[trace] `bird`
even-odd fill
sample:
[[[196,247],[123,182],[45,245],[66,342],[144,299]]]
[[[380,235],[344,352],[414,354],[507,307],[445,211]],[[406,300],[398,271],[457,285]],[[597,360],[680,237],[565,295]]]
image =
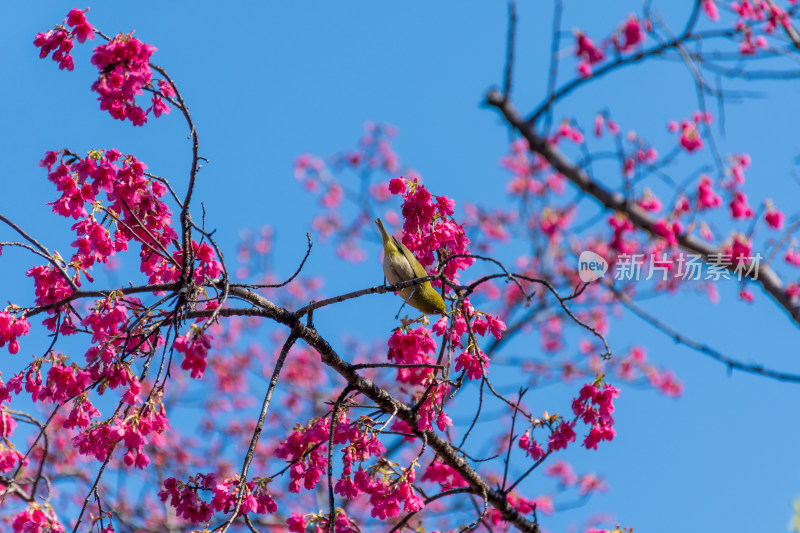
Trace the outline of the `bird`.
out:
[[[400,282],[428,276],[424,268],[413,254],[402,242],[388,234],[380,218],[375,220],[381,234],[384,251],[383,269],[387,281],[392,285]],[[443,298],[433,287],[428,280],[423,283],[403,288],[398,291],[405,302],[427,315],[440,314],[447,314]]]

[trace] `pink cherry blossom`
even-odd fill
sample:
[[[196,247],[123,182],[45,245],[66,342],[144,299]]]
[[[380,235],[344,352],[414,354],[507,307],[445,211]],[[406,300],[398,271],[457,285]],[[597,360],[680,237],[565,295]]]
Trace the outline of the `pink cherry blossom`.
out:
[[[605,57],[605,53],[598,47],[594,43],[588,36],[581,32],[576,32],[576,56],[581,59],[578,69],[581,76],[586,77],[590,76],[592,71],[590,66],[602,61]]]
[[[680,139],[680,144],[687,152],[691,153],[703,148],[704,145],[700,134],[698,130],[696,122],[682,121],[680,128],[681,132]]]
[[[142,126],[147,120],[146,113],[136,102],[136,96],[143,94],[143,88],[151,83],[152,73],[149,64],[150,57],[156,49],[129,35],[120,34],[106,44],[96,47],[91,62],[98,68],[99,76],[92,86],[92,90],[99,94],[100,108],[109,112],[113,118],[120,120],[128,119],[136,126]],[[158,112],[167,112],[159,103]]]
[[[765,215],[765,219],[769,227],[778,230],[782,229],[783,227],[785,217],[784,213],[779,210],[773,206],[771,204],[766,211]]]
[[[732,218],[736,220],[739,219],[743,219],[752,218],[754,215],[754,211],[751,206],[747,202],[747,195],[740,191],[734,192],[734,196],[729,205]]]
[[[711,179],[707,175],[702,175],[698,186],[697,197],[697,205],[699,210],[708,209],[712,209],[718,207],[722,204],[722,197],[714,191]]]
[[[612,41],[616,49],[622,52],[629,52],[643,42],[645,37],[641,21],[631,14],[626,20],[616,34],[612,37]]]
[[[718,9],[716,4],[716,0],[703,0],[703,8],[705,13],[711,20],[715,22],[719,20],[719,16]]]

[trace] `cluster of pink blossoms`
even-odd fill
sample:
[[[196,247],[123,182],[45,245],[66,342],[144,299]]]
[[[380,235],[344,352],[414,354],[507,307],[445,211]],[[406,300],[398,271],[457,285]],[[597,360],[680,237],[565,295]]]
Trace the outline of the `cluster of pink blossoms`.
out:
[[[722,197],[714,191],[712,179],[707,176],[703,175],[700,180],[697,192],[697,209],[699,210],[712,209],[718,207],[722,204]]]
[[[66,533],[64,527],[58,520],[53,510],[49,505],[43,506],[33,504],[15,516],[11,524],[14,533],[36,533],[40,532],[57,533]]]
[[[769,227],[776,230],[780,230],[783,228],[785,217],[784,213],[774,207],[771,202],[767,202],[768,206],[765,213],[765,220]]]
[[[342,449],[343,468],[342,476],[335,485],[335,493],[351,499],[357,497],[361,492],[365,492],[365,486],[363,482],[364,470],[361,463],[373,457],[377,458],[383,456],[385,449],[378,437],[371,427],[371,421],[368,417],[364,417],[357,423],[347,425],[345,418],[338,424],[345,424],[341,429],[337,426],[337,437],[346,438],[347,445]],[[353,480],[353,466],[355,462],[359,462],[359,469],[355,476],[356,481]],[[346,430],[346,437],[340,437]],[[362,482],[358,482],[360,478]]]
[[[564,120],[559,126],[553,136],[548,139],[549,142],[554,145],[558,145],[559,139],[563,138],[579,145],[584,143],[585,137],[579,128],[575,126],[568,120]]]
[[[548,466],[544,473],[547,475],[556,478],[561,486],[569,486],[575,484],[578,479],[577,475],[569,464],[563,460],[559,460]]]
[[[657,213],[663,209],[663,205],[659,198],[655,195],[652,192],[648,187],[644,192],[642,196],[637,202],[638,206],[647,211],[653,213]]]
[[[752,163],[748,154],[733,154],[728,158],[729,165],[725,176],[715,181],[704,174],[700,176],[694,196],[679,194],[671,211],[653,223],[652,232],[660,238],[644,247],[645,256],[652,255],[654,264],[669,269],[670,257],[674,265],[674,250],[684,232],[699,229],[700,237],[713,243],[715,236],[707,222],[703,221],[687,220],[683,216],[721,207],[724,203],[729,209],[729,216],[733,221],[751,219],[756,216],[756,210],[749,202],[742,188],[745,182],[745,172]],[[607,219],[613,230],[613,237],[608,241],[592,243],[596,249],[614,251],[621,255],[629,255],[642,251],[642,243],[632,239],[627,235],[634,232],[634,226],[624,215],[616,214]],[[699,129],[701,125],[711,124],[713,118],[709,112],[696,111],[690,119],[669,122],[668,130],[680,133],[679,145],[688,152],[700,150],[704,145]],[[725,254],[733,254],[734,262],[746,261],[753,247],[750,237],[734,233],[722,244]],[[763,212],[764,220],[770,229],[779,230],[783,228],[786,215],[767,200]],[[647,188],[637,201],[638,206],[653,214],[661,212],[664,206],[657,196]],[[640,146],[635,155],[627,157],[623,172],[641,162],[651,162],[657,154],[654,149]],[[595,126],[597,134],[601,134],[608,117],[597,114]],[[659,288],[673,290],[677,288],[677,281],[673,280],[664,283],[658,282]],[[786,261],[792,265],[796,255],[790,247],[785,254]],[[739,297],[752,302],[752,292],[742,289]],[[710,299],[715,299],[713,286],[707,285]],[[718,187],[723,190],[727,200],[718,192]],[[794,292],[794,285],[787,289]],[[516,151],[512,144],[512,152]]]
[[[64,365],[62,361],[56,360],[48,371],[47,380],[43,383],[39,365],[31,365],[26,373],[25,382],[25,390],[30,393],[34,402],[39,401],[43,402],[50,401],[57,404],[61,404],[70,398],[78,395],[92,383],[92,378],[90,373],[84,370]]]
[[[27,466],[28,461],[23,454],[16,450],[10,440],[13,435],[17,424],[8,411],[3,408],[0,412],[0,472],[5,473],[13,472],[19,466]],[[9,401],[10,397],[9,393],[2,385],[2,380],[0,380],[0,404],[4,401]]]
[[[633,178],[636,172],[637,167],[643,164],[654,163],[658,157],[658,152],[652,147],[639,147],[632,156],[626,157],[623,164],[623,175],[628,178]]]
[[[785,10],[772,2],[744,0],[738,2],[732,2],[730,6],[732,11],[740,16],[733,27],[744,37],[738,49],[741,55],[755,55],[758,49],[768,49],[768,43],[765,35],[753,35],[756,28],[755,23],[763,23],[763,32],[767,35],[771,35],[780,27],[787,30],[791,28],[790,14]],[[789,0],[790,4],[795,4],[797,0]]]
[[[459,348],[464,350],[456,359],[455,372],[464,371],[469,379],[481,379],[487,371],[489,361],[485,354],[471,342],[465,350],[463,340],[469,329],[478,336],[492,335],[498,340],[506,328],[504,321],[485,313],[475,311],[466,298],[464,304],[469,316],[465,317],[461,309],[457,309],[452,327],[448,327],[450,320],[448,316],[442,316],[432,327],[433,332],[443,337],[447,334],[446,341],[454,348]],[[409,366],[397,369],[397,382],[413,385],[430,385],[433,374],[432,368],[417,366],[433,364],[438,345],[426,327],[411,329],[406,324],[393,332],[388,341],[388,359],[396,364]],[[419,413],[418,430],[432,430],[434,418],[438,428],[443,431],[453,422],[441,407],[449,389],[447,384],[436,384],[420,407]]]
[[[382,168],[387,172],[393,174],[399,170],[400,166],[399,158],[391,146],[391,140],[398,135],[395,127],[389,124],[368,122],[364,124],[365,133],[359,141],[360,150],[347,154],[347,161],[353,168],[365,164],[371,168]]]
[[[150,464],[150,458],[144,450],[150,434],[160,434],[169,429],[169,424],[162,404],[157,408],[145,407],[140,415],[126,419],[117,418],[97,425],[79,434],[73,438],[73,444],[80,454],[94,457],[101,462],[106,460],[120,442],[128,450],[123,458],[125,465],[143,469]]]
[[[92,333],[92,344],[85,354],[92,381],[102,381],[112,389],[125,388],[121,400],[131,405],[137,405],[140,401],[141,384],[128,365],[118,360],[118,353],[129,353],[136,350],[149,351],[155,347],[163,344],[163,338],[153,333],[147,336],[142,325],[138,325],[126,332],[128,325],[132,318],[129,310],[142,307],[141,301],[132,297],[127,298],[125,302],[109,297],[104,300],[98,301],[94,310],[82,320],[82,324]],[[85,411],[92,409],[88,399],[74,406],[73,413],[79,408]],[[84,428],[86,424],[76,424]]]
[[[375,472],[372,476],[360,466],[351,480],[349,476],[337,483],[336,492],[345,497],[352,499],[363,493],[369,495],[369,502],[371,506],[371,516],[382,520],[399,516],[401,507],[406,512],[415,512],[421,510],[425,505],[412,486],[415,478],[413,468],[409,468],[394,478],[387,471],[378,476]]]
[[[277,505],[267,487],[268,480],[262,478],[255,478],[246,484],[246,490],[237,517],[248,513],[261,514],[269,514],[277,512]],[[224,513],[229,513],[236,505],[241,483],[237,476],[223,481],[214,485],[211,507]]]
[[[288,438],[277,447],[275,453],[277,457],[293,462],[289,472],[290,478],[289,491],[293,493],[299,493],[301,481],[306,490],[313,489],[326,472],[327,464],[327,445],[330,435],[330,419],[322,418],[310,423],[308,427],[298,427],[290,434]],[[347,442],[348,434],[348,420],[343,416],[336,425],[333,444],[343,444]]]
[[[381,457],[386,450],[373,432],[360,429],[354,426],[347,437],[351,444],[344,448],[344,468],[342,477],[335,486],[335,492],[351,500],[363,493],[369,495],[372,516],[382,520],[398,516],[401,507],[407,512],[415,512],[424,508],[424,503],[414,490],[413,483],[415,478],[413,466],[395,476],[393,470],[377,466],[372,468],[372,475],[360,465],[358,470],[353,474],[353,461],[361,463],[371,457]]]
[[[205,242],[199,243],[192,241],[193,258],[200,264],[193,270],[193,278],[196,285],[202,285],[206,279],[215,279],[220,277],[222,273],[222,267],[220,262],[216,258],[216,253],[212,246]],[[184,263],[182,250],[173,251],[173,257],[180,266]],[[177,277],[172,280],[177,282]]]
[[[433,429],[434,418],[437,428],[441,431],[445,431],[447,427],[453,425],[452,421],[443,408],[446,396],[450,393],[450,385],[446,383],[440,382],[433,386],[426,398],[419,407],[419,418],[417,424],[419,430],[424,431]]]
[[[703,148],[704,144],[698,129],[700,124],[710,125],[712,121],[712,117],[710,113],[698,111],[693,114],[692,120],[684,119],[680,123],[671,120],[668,124],[668,130],[672,132],[676,132],[680,131],[679,143],[687,152],[691,153]]]
[[[745,0],[730,2],[730,8],[733,13],[738,14],[738,18],[733,27],[743,36],[739,46],[739,53],[744,56],[756,54],[759,49],[768,49],[768,43],[765,35],[755,35],[756,23],[763,23],[763,32],[767,35],[772,35],[778,27],[787,29],[791,28],[791,20],[790,13],[772,2]],[[703,0],[703,8],[706,15],[713,21],[719,21],[719,11],[716,0]],[[795,5],[798,0],[789,0],[790,4]]]
[[[437,483],[441,486],[444,491],[453,488],[467,487],[468,484],[455,469],[437,459],[432,462],[426,469],[422,477],[422,481],[427,481]]]
[[[614,410],[613,400],[619,397],[619,390],[607,383],[601,387],[601,380],[597,380],[593,383],[584,385],[581,390],[578,398],[574,399],[572,406],[573,413],[585,423],[590,426],[590,431],[584,440],[583,446],[589,449],[597,449],[598,442],[602,440],[612,441],[617,432],[613,428],[614,420],[612,414]]]
[[[609,241],[608,246],[611,250],[616,251],[620,254],[632,254],[636,249],[636,242],[625,238],[627,234],[633,231],[634,227],[631,221],[623,215],[616,213],[608,217],[607,221],[612,230],[612,236]]]
[[[288,531],[294,533],[356,533],[361,530],[352,523],[342,508],[335,509],[335,518],[331,528],[328,514],[320,514],[300,515],[294,512],[287,520]]]
[[[433,356],[437,350],[437,342],[430,336],[430,332],[425,326],[414,329],[400,328],[394,331],[388,341],[388,351],[387,358],[396,364],[409,365],[431,364],[435,363]],[[409,366],[397,369],[397,378],[398,382],[414,385],[421,385],[427,381],[432,371],[430,367]]]
[[[164,481],[163,488],[158,494],[162,502],[168,502],[176,510],[176,514],[191,523],[202,523],[210,521],[215,512],[230,513],[235,507],[242,486],[238,475],[221,481],[216,473],[198,474],[190,478],[188,482],[183,482],[171,477]],[[255,478],[246,484],[241,506],[237,516],[249,514],[270,514],[277,512],[277,505],[267,487],[268,480],[264,478]],[[213,495],[210,502],[203,501],[198,491],[209,491]]]
[[[174,349],[178,352],[184,354],[184,358],[181,364],[181,368],[190,372],[192,378],[201,379],[207,366],[207,359],[208,351],[211,347],[211,337],[203,332],[197,331],[191,331],[176,339],[173,344]]]
[[[583,77],[589,77],[592,72],[591,66],[605,60],[605,52],[599,47],[586,35],[582,32],[576,32],[576,56],[581,59],[578,66],[578,72]]]
[[[682,393],[683,387],[681,383],[676,380],[674,373],[670,370],[661,369],[647,362],[647,354],[645,348],[640,346],[633,346],[627,354],[616,354],[611,364],[606,368],[613,368],[616,376],[631,382],[641,375],[647,378],[651,386],[657,389],[666,396],[678,397]],[[582,353],[589,353],[593,348],[588,347],[581,349]],[[597,372],[601,371],[600,365],[590,365]]]
[[[93,311],[84,318],[81,323],[92,333],[92,340],[93,346],[88,349],[85,355],[87,362],[101,362],[107,364],[112,364],[116,350],[132,351],[137,349],[148,352],[154,346],[163,343],[163,338],[155,338],[155,334],[145,338],[141,329],[135,328],[123,336],[126,331],[130,316],[129,311],[138,307],[143,307],[142,303],[138,298],[128,297],[123,301],[110,296],[102,300],[98,300]]]
[[[149,433],[159,434],[169,428],[163,406],[148,405],[134,417],[118,418],[92,426],[92,420],[101,414],[93,405],[86,392],[93,383],[102,383],[101,387],[115,389],[123,387],[122,402],[134,405],[141,403],[141,385],[127,363],[117,360],[117,349],[150,349],[151,343],[160,342],[152,337],[143,339],[141,327],[136,327],[124,336],[120,334],[128,320],[127,307],[109,297],[100,301],[96,309],[84,318],[83,323],[92,334],[93,345],[86,353],[88,365],[84,370],[74,364],[68,365],[65,357],[54,354],[47,359],[51,364],[45,381],[42,376],[43,358],[37,359],[23,371],[12,377],[6,385],[0,384],[0,398],[7,400],[12,393],[19,395],[24,388],[34,402],[49,402],[61,405],[71,401],[71,410],[62,423],[63,427],[86,430],[73,438],[73,446],[80,454],[93,456],[103,462],[121,441],[128,450],[123,459],[127,466],[147,467],[151,459],[143,452]]]
[[[18,338],[27,335],[30,325],[25,316],[18,318],[7,310],[4,310],[0,312],[0,348],[4,347],[7,342],[9,344],[8,349],[10,354],[15,354],[19,352]]]
[[[346,416],[341,415],[334,431],[333,444],[345,444],[342,449],[343,471],[334,488],[335,493],[352,500],[363,494],[368,495],[372,516],[382,520],[398,516],[402,508],[406,512],[416,512],[425,506],[413,487],[415,478],[413,466],[398,472],[380,462],[365,470],[363,463],[372,458],[379,458],[386,452],[373,427],[373,421],[367,417],[363,417],[354,423],[350,423]],[[330,438],[330,422],[328,418],[322,418],[311,422],[307,427],[298,427],[276,449],[275,454],[291,463],[289,491],[295,493],[300,491],[301,482],[304,489],[311,490],[319,483],[327,468],[327,444]],[[289,521],[290,531],[296,531],[300,524],[310,523],[306,517],[296,515]],[[355,463],[359,463],[358,470],[354,469]]]
[[[616,32],[611,36],[610,41],[617,53],[628,53],[645,41],[645,35],[643,25],[641,21],[634,15],[630,15],[622,24]],[[648,20],[645,24],[649,24]]]
[[[456,362],[455,371],[459,373],[462,369],[466,372],[468,379],[475,380],[480,379],[488,372],[487,368],[489,363],[489,360],[480,348],[468,347],[469,348],[456,357]]]
[[[597,449],[598,443],[602,440],[611,441],[617,433],[613,428],[614,420],[612,416],[614,409],[613,400],[619,396],[619,390],[609,384],[603,385],[602,378],[598,378],[595,382],[583,386],[578,397],[573,400],[572,409],[576,418],[571,421],[563,420],[553,429],[551,425],[555,417],[545,421],[537,421],[532,428],[527,429],[518,442],[518,446],[526,452],[534,461],[538,461],[548,453],[564,449],[572,442],[576,441],[576,435],[574,430],[577,420],[581,420],[590,427],[589,434],[584,438],[583,446],[588,449]],[[533,432],[537,427],[551,426],[547,452],[542,447],[533,436]]]
[[[44,58],[53,52],[52,59],[59,64],[59,69],[74,70],[74,61],[70,53],[74,45],[73,38],[77,39],[80,44],[89,39],[94,39],[94,28],[86,21],[85,12],[76,8],[71,10],[63,24],[45,33],[38,33],[34,41],[35,46],[41,48],[39,57]],[[73,27],[71,32],[67,33],[66,26]]]
[[[436,252],[443,252],[445,258],[458,254],[469,254],[469,240],[464,231],[463,227],[452,220],[455,202],[445,196],[433,197],[427,189],[416,180],[408,181],[401,178],[390,179],[390,193],[403,196],[402,212],[404,219],[403,227],[404,233],[402,241],[415,255],[423,266],[434,265]],[[454,280],[458,277],[458,271],[463,270],[473,264],[474,260],[470,257],[458,257],[447,262],[443,270],[444,275],[449,279]]]
[[[303,185],[309,192],[314,193],[322,189],[323,193],[320,199],[320,205],[329,209],[335,209],[339,207],[344,195],[344,191],[341,185],[333,179],[324,161],[320,158],[307,153],[301,155],[295,159],[294,166],[294,175],[296,179],[303,181]]]
[[[455,348],[464,349],[462,339],[469,329],[478,336],[485,336],[490,333],[497,341],[501,338],[503,332],[506,328],[506,324],[498,318],[488,314],[474,310],[468,298],[463,302],[468,314],[466,320],[463,314],[459,314],[454,321],[449,338],[450,345]],[[465,369],[468,379],[481,379],[488,370],[489,360],[480,348],[470,342],[461,354],[456,357],[456,363],[455,372]],[[448,317],[443,317],[432,327],[436,333],[443,335],[447,328]]]
[[[146,166],[131,155],[124,156],[114,148],[104,152],[92,151],[82,159],[66,151],[47,152],[40,165],[48,170],[48,178],[62,195],[52,204],[55,214],[79,220],[72,227],[78,238],[71,244],[77,250],[68,263],[74,270],[71,280],[77,286],[81,286],[81,274],[93,281],[89,271],[96,262],[105,263],[115,253],[127,250],[129,241],[135,240],[141,243],[142,270],[149,275],[153,284],[164,277],[176,280],[178,270],[158,252],[170,244],[178,236],[171,227],[172,213],[161,198],[167,190],[164,185],[145,176]],[[27,275],[34,278],[37,305],[49,305],[62,300],[72,294],[72,288],[60,271],[50,264],[30,268]],[[53,332],[61,319],[61,333],[68,334],[75,332],[71,314],[60,318],[61,309],[49,309],[45,325]],[[109,205],[103,208],[100,197],[104,192]],[[102,223],[94,216],[97,211],[103,212]],[[109,227],[114,227],[113,238]]]
[[[364,224],[365,214],[362,210],[359,214],[360,219],[349,223],[345,221],[337,210],[345,196],[345,189],[336,174],[349,170],[367,185],[374,173],[385,172],[395,175],[400,167],[400,161],[391,144],[392,139],[396,134],[396,129],[392,125],[367,122],[364,126],[365,132],[356,149],[341,152],[324,159],[308,153],[301,154],[294,162],[294,175],[312,195],[320,193],[319,203],[325,210],[314,217],[312,227],[324,241],[333,236],[337,237],[336,255],[348,262],[361,262],[367,258],[367,254],[361,245],[359,238],[364,228],[371,227]],[[386,203],[391,197],[387,181],[380,181],[365,188],[364,192],[373,200],[380,204]],[[395,212],[389,211],[384,214],[384,220],[390,224],[395,224],[398,218]]]
[[[506,497],[509,504],[519,513],[523,515],[530,514],[534,512],[550,515],[554,512],[554,505],[551,497],[547,495],[543,495],[533,499],[527,498],[518,494],[517,492],[511,492]],[[504,520],[500,511],[492,507],[487,514],[488,521],[492,526],[503,527],[508,525],[508,521]]]
[[[755,213],[752,207],[748,204],[747,195],[741,191],[734,191],[732,200],[729,204],[732,219],[736,220],[753,218]]]
[[[141,270],[153,284],[173,282],[179,279],[183,257],[180,251],[172,252],[172,259],[164,252],[178,236],[172,227],[172,211],[161,199],[167,191],[166,185],[145,175],[146,165],[131,155],[124,156],[115,149],[103,151],[92,151],[83,159],[65,151],[47,153],[40,165],[48,170],[48,178],[62,195],[52,204],[54,213],[79,220],[72,227],[78,238],[71,245],[77,249],[69,264],[77,270],[73,280],[79,287],[81,271],[91,281],[88,271],[96,262],[105,263],[115,253],[127,250],[129,241],[134,240],[140,243]],[[68,283],[52,265],[34,267],[28,274],[36,281],[37,305],[52,304],[70,295],[72,290]],[[221,274],[222,268],[213,249],[206,243],[192,242],[192,258],[200,263],[193,271],[194,281],[199,285],[207,278],[216,278]],[[109,205],[104,208],[99,201],[100,193],[105,193]],[[97,210],[102,211],[104,223],[100,223],[95,216]],[[48,327],[54,328],[56,322],[52,320]],[[108,226],[114,227],[113,238]],[[56,310],[49,310],[50,315],[56,314]],[[86,213],[90,205],[93,212]]]
[[[560,460],[549,466],[545,471],[546,475],[556,478],[561,488],[576,486],[580,495],[585,495],[595,491],[606,491],[608,488],[604,481],[596,475],[592,473],[588,473],[578,476],[569,464],[562,460]]]
[[[413,487],[415,477],[413,466],[403,470],[395,477],[387,473],[381,479],[377,476],[370,478],[363,475],[360,481],[356,473],[356,482],[361,484],[363,491],[370,495],[369,501],[372,507],[370,515],[381,520],[399,517],[401,506],[405,513],[416,513],[426,506]]]
[[[573,215],[575,211],[574,205],[563,208],[554,208],[545,207],[538,217],[538,226],[542,233],[547,236],[550,242],[557,242],[569,227],[573,221]]]
[[[542,196],[551,191],[558,193],[563,192],[564,177],[556,172],[549,173],[544,180],[537,179],[534,175],[551,168],[549,163],[541,155],[531,152],[528,141],[523,138],[512,142],[510,146],[510,153],[500,159],[500,165],[512,172],[514,176],[507,189],[510,194],[520,196],[530,194],[538,196]]]
[[[214,472],[207,475],[199,474],[190,478],[189,482],[185,483],[171,477],[164,481],[163,488],[158,494],[162,502],[168,502],[176,511],[177,516],[183,518],[191,523],[201,523],[210,521],[215,511],[212,507],[199,496],[198,490],[209,490],[217,484],[217,476]]]
[[[136,102],[135,97],[143,93],[143,88],[152,82],[152,72],[149,65],[150,57],[156,49],[129,35],[118,35],[108,43],[95,48],[91,61],[98,69],[100,75],[90,88],[99,94],[100,109],[108,111],[113,118],[120,120],[129,119],[135,127],[146,124],[148,114]],[[157,95],[153,97],[158,99],[159,116],[164,104]]]
[[[666,240],[667,244],[671,247],[676,246],[678,242],[678,238],[683,231],[683,226],[679,220],[673,220],[671,221],[665,218],[661,218],[653,224],[653,231],[659,236]]]
[[[98,69],[100,75],[90,88],[99,94],[100,108],[109,112],[112,117],[119,120],[129,119],[136,127],[146,123],[148,115],[151,111],[156,118],[165,113],[169,113],[171,108],[163,99],[176,96],[172,84],[159,79],[157,92],[152,86],[152,71],[149,64],[150,57],[157,48],[144,43],[130,35],[120,34],[106,44],[96,47],[91,61]],[[41,48],[40,57],[45,58],[53,51],[53,59],[58,62],[61,69],[73,70],[74,62],[70,52],[73,47],[73,37],[81,43],[94,38],[94,29],[87,20],[84,11],[72,8],[63,24],[46,33],[38,33],[34,41],[34,45]],[[136,103],[136,97],[142,94],[145,88],[153,92],[150,106],[146,111]],[[74,27],[70,33],[66,31],[66,26]]]
[[[631,14],[601,47],[596,45],[587,35],[579,31],[575,31],[576,45],[575,55],[580,59],[578,66],[578,72],[580,76],[585,78],[592,75],[592,66],[601,62],[606,58],[605,48],[613,47],[614,52],[618,54],[630,52],[639,46],[645,39],[643,24],[637,17]],[[650,22],[646,21],[648,30]]]
[[[144,175],[147,166],[131,155],[124,156],[114,148],[105,152],[93,151],[82,159],[63,152],[48,152],[39,165],[48,169],[48,178],[62,194],[58,200],[52,203],[54,212],[62,216],[83,219],[73,227],[80,238],[72,244],[80,251],[72,260],[79,260],[84,269],[92,266],[95,261],[104,262],[115,252],[127,250],[127,242],[132,239],[142,243],[146,255],[156,255],[153,250],[169,244],[178,236],[171,227],[172,214],[161,198],[167,191],[165,185]],[[98,196],[104,191],[110,205],[104,210],[116,227],[113,242],[109,232],[95,221],[92,215],[87,218],[86,207],[90,205],[95,209]]]
[[[348,168],[355,172],[359,172],[381,168],[393,174],[399,170],[399,160],[391,145],[391,140],[397,133],[392,125],[368,123],[364,125],[366,132],[360,141],[358,149],[337,154],[330,158],[330,164],[333,169]],[[319,203],[324,207],[335,209],[340,205],[344,192],[342,186],[337,182],[323,159],[305,152],[294,160],[294,177],[302,181],[305,188],[312,193],[324,191]],[[380,201],[385,201],[388,197],[388,192],[384,183],[372,187],[370,191],[373,196]]]
[[[594,131],[595,137],[599,138],[603,135],[604,126],[612,136],[618,135],[620,131],[620,126],[607,115],[609,114],[598,114],[595,116],[594,127]]]
[[[789,264],[796,267],[800,267],[800,251],[795,248],[789,248],[784,256],[784,260]]]

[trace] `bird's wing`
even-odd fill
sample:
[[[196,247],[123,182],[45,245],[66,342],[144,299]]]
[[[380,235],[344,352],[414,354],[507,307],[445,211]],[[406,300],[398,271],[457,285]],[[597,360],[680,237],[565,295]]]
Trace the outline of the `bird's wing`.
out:
[[[394,255],[394,256],[386,258],[384,262],[384,272],[390,284],[394,284],[398,282],[411,280],[417,277],[408,261],[404,256]]]
[[[426,277],[428,274],[416,258],[408,248],[400,241],[397,238],[393,237],[392,238],[395,244],[402,252],[406,259],[410,265],[416,278]],[[410,279],[415,279],[413,278],[407,278]]]

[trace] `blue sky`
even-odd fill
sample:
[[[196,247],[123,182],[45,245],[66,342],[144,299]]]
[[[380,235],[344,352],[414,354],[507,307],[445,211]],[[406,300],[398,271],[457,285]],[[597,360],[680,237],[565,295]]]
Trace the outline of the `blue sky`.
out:
[[[479,106],[486,89],[501,82],[507,24],[505,3],[450,2],[403,5],[383,3],[221,3],[103,2],[93,4],[88,19],[107,34],[136,30],[136,36],[158,48],[152,60],[170,71],[190,105],[208,163],[201,171],[196,197],[206,203],[207,221],[231,253],[241,229],[273,224],[277,232],[277,268],[288,273],[305,249],[305,236],[315,204],[292,177],[292,160],[303,151],[323,156],[354,145],[367,119],[398,126],[396,149],[404,161],[420,171],[431,191],[463,201],[503,204],[506,175],[496,162],[507,150],[509,134],[495,113]],[[673,369],[685,385],[684,397],[673,401],[650,391],[624,387],[617,411],[617,438],[612,444],[567,457],[580,469],[602,473],[612,489],[579,509],[543,519],[542,525],[554,533],[596,511],[611,511],[622,524],[647,532],[784,530],[800,487],[796,448],[800,430],[794,422],[798,386],[725,371],[722,366],[675,344],[647,325],[625,314],[613,323],[609,341],[615,349],[645,343],[654,362]],[[46,150],[68,147],[78,152],[112,146],[136,155],[158,174],[184,179],[190,162],[184,122],[175,113],[135,129],[101,112],[89,87],[96,73],[88,63],[91,46],[77,46],[75,72],[60,72],[51,60],[39,60],[32,37],[60,21],[74,4],[46,0],[7,5],[0,57],[6,75],[0,87],[0,154],[5,164],[0,210],[54,249],[67,250],[69,234],[45,205],[55,194],[37,164]],[[700,294],[658,299],[645,305],[684,333],[740,359],[799,373],[796,327],[761,293],[752,307],[739,303],[731,285],[720,287],[722,302],[714,307]],[[748,151],[753,157],[748,186],[753,205],[770,196],[789,214],[797,211],[798,186],[789,175],[799,147],[795,128],[799,100],[796,82],[760,85],[763,97],[726,107],[722,153]],[[589,128],[595,113],[607,107],[620,124],[667,146],[666,121],[690,116],[697,106],[685,67],[662,62],[614,74],[567,99],[554,118],[573,116]],[[525,111],[541,100],[546,82],[550,20],[549,2],[520,4],[514,100]],[[307,265],[309,273],[334,276],[325,289],[330,294],[361,288],[363,278],[379,284],[378,245],[369,248],[370,261],[353,268],[335,263],[330,247],[318,243]],[[570,2],[564,20],[600,40],[630,12],[641,11],[639,2]],[[4,300],[28,304],[31,286],[19,273],[31,263],[28,258],[6,251],[0,261]],[[365,303],[341,305],[335,316],[319,314],[318,326],[332,335],[362,317]],[[655,2],[667,21],[680,21],[690,2]],[[391,305],[385,304],[387,320],[366,320],[368,330],[376,334],[390,327]],[[9,362],[2,356],[0,370],[17,370],[21,361]],[[566,61],[564,76],[573,76],[574,62]]]

